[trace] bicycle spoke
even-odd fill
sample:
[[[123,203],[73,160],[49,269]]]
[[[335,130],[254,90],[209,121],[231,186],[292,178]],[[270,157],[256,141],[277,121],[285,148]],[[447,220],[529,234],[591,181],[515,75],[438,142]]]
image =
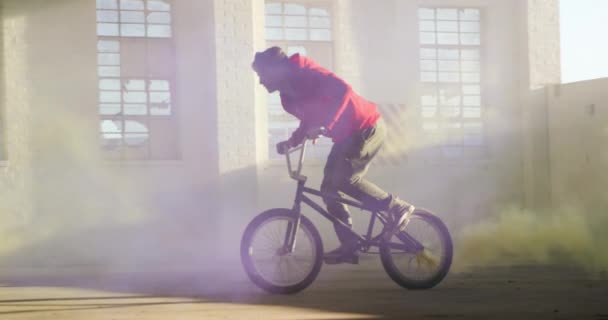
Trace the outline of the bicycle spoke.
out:
[[[281,286],[288,285],[302,281],[309,273],[314,266],[314,259],[315,255],[314,244],[311,237],[301,225],[297,231],[296,244],[293,252],[280,254],[279,251],[285,244],[285,239],[289,224],[295,222],[290,219],[282,218],[273,219],[268,221],[259,227],[257,234],[263,234],[252,240],[252,259],[256,268],[260,274],[271,282]]]

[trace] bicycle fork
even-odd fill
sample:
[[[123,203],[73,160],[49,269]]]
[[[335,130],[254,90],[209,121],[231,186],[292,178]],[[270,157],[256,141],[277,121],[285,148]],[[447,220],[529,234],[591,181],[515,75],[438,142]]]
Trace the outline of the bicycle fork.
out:
[[[304,185],[304,181],[298,181],[298,185],[294,202],[292,209],[295,217],[295,221],[288,223],[283,246],[284,254],[293,253],[295,249],[297,233],[301,222],[301,196]]]

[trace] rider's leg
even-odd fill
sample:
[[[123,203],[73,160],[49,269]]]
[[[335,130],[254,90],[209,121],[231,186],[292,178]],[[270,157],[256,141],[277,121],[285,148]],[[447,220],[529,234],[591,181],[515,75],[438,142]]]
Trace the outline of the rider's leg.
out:
[[[352,227],[352,220],[349,212],[347,206],[329,197],[322,197],[325,202],[329,213],[337,218],[347,226],[335,222],[334,227],[341,246],[323,255],[326,263],[331,264],[347,262],[352,263],[358,263],[358,256],[356,250],[356,240],[352,236],[350,230]],[[336,176],[339,166],[341,150],[341,145],[334,145],[328,157],[324,171],[324,177],[321,186],[321,190],[325,195],[332,196],[344,196],[338,190],[338,186],[341,178]]]
[[[406,220],[412,212],[415,207],[397,197],[386,192],[371,182],[364,179],[363,178],[372,160],[382,147],[386,133],[384,120],[380,119],[373,127],[362,130],[351,137],[350,142],[346,144],[345,161],[341,162],[342,166],[339,166],[337,175],[342,178],[339,189],[354,198],[359,200],[365,205],[379,211],[387,211],[394,221],[393,232],[401,230],[407,222]]]
[[[338,191],[338,179],[335,178],[337,159],[336,155],[338,152],[336,147],[334,146],[328,158],[324,171],[324,176],[320,191],[327,195],[340,196],[344,195]],[[349,227],[352,227],[352,220],[349,212],[347,206],[329,197],[322,197],[326,205],[329,213],[331,214]],[[343,225],[335,223],[334,226],[337,236],[341,244],[349,241],[349,233]]]

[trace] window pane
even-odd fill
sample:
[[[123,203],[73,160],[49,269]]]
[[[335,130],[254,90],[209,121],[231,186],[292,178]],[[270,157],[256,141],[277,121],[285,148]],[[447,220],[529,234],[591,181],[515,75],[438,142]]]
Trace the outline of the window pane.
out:
[[[97,0],[96,2],[98,10],[99,9],[116,9],[118,8],[117,4],[117,0]]]
[[[101,132],[114,133],[120,133],[122,130],[122,121],[114,120],[102,120],[100,123],[100,128]]]
[[[148,10],[153,11],[170,11],[170,5],[168,1],[160,0],[148,0],[147,6]]]
[[[420,51],[420,55],[422,59],[435,59],[436,57],[436,49],[422,48]]]
[[[125,104],[124,107],[124,114],[127,115],[146,115],[147,113],[147,106],[144,104]]]
[[[480,27],[479,22],[460,22],[460,31],[463,32],[474,32],[479,33],[480,31]]]
[[[463,93],[466,94],[479,95],[481,91],[480,86],[478,85],[463,85],[462,88]]]
[[[460,71],[459,61],[438,61],[440,71]]]
[[[283,30],[279,28],[267,28],[265,29],[266,33],[266,39],[269,40],[281,40],[284,38],[283,34]]]
[[[99,53],[98,56],[98,64],[101,65],[120,65],[120,54],[112,53]]]
[[[120,113],[121,111],[121,105],[119,104],[100,104],[99,107],[99,111],[100,115],[115,115]]]
[[[480,11],[477,9],[462,9],[464,10],[460,10],[460,20],[479,21],[480,19]]]
[[[98,42],[97,49],[98,47],[98,52],[105,52],[116,53],[120,51],[120,45],[119,41],[107,40],[99,40]]]
[[[161,38],[170,38],[172,35],[171,25],[148,25],[148,37]]]
[[[145,81],[143,80],[129,80],[125,82],[124,86],[126,90],[131,91],[144,91],[146,90],[145,86]]]
[[[145,92],[141,92],[135,91],[136,92],[128,91],[124,91],[123,94],[123,101],[127,103],[146,103],[147,101],[147,95]]]
[[[436,60],[421,60],[420,63],[421,70],[426,71],[436,71],[437,69],[437,64]]]
[[[328,11],[326,9],[320,8],[310,8],[309,11],[309,15],[314,16],[321,16],[328,17],[329,15]]]
[[[102,23],[98,23],[97,26],[97,34],[100,36],[117,36],[119,35],[119,31],[118,24]]]
[[[454,45],[458,44],[458,33],[439,33],[437,34],[438,44]]]
[[[303,56],[306,56],[307,52],[306,48],[302,46],[288,46],[287,49],[287,55],[291,56],[293,54],[298,53]],[[281,104],[280,103],[280,97],[279,100],[277,103]],[[279,97],[278,95],[277,97]]]
[[[311,27],[322,28],[330,28],[331,26],[330,19],[327,17],[310,17],[310,25]]]
[[[144,37],[145,35],[145,29],[144,24],[121,24],[121,36],[132,37]]]
[[[463,110],[463,117],[468,118],[480,118],[481,116],[481,108],[477,107],[464,107]]]
[[[132,120],[126,120],[125,123],[125,130],[123,131],[130,133],[144,133],[148,132],[146,125],[141,122]]]
[[[331,41],[331,34],[330,30],[326,29],[311,29],[310,32],[310,40],[317,41]]]
[[[435,17],[435,13],[434,9],[424,8],[420,8],[418,11],[418,15],[420,19],[431,20],[433,20]]]
[[[120,9],[123,10],[144,10],[144,4],[143,0],[120,0]]]
[[[433,21],[420,21],[419,26],[420,31],[435,31],[435,22]]]
[[[148,14],[147,18],[147,22],[150,23],[166,24],[170,24],[171,22],[171,17],[170,13],[164,12],[153,12]]]
[[[306,27],[307,25],[307,17],[305,16],[285,16],[285,26],[292,27]]]
[[[459,117],[460,115],[460,107],[443,107],[441,108],[440,109],[440,114],[441,116],[450,118],[453,117]]]
[[[99,96],[99,98],[100,102],[105,103],[120,103],[121,101],[121,92],[117,91],[100,91]]]
[[[115,90],[117,91],[121,90],[121,85],[120,80],[116,79],[100,79],[99,82],[99,89],[102,90]]]
[[[100,66],[98,68],[98,76],[103,77],[120,77],[120,67]]]
[[[479,72],[480,70],[480,65],[479,61],[461,61],[462,71],[466,71]]]
[[[441,105],[446,106],[458,106],[460,105],[461,97],[459,96],[441,96],[440,103]]]
[[[480,43],[480,35],[476,33],[472,33],[468,34],[466,33],[464,34],[460,34],[460,40],[461,44],[466,45],[479,45]]]
[[[159,104],[166,103],[170,103],[170,93],[168,92],[150,92],[150,102],[152,103]]]
[[[151,115],[155,115],[166,116],[171,115],[171,104],[167,103],[163,104],[152,104],[150,107],[150,113]]]
[[[438,102],[437,96],[427,95],[425,95],[421,97],[421,102],[423,106],[436,106]]]
[[[459,73],[445,72],[440,72],[439,75],[439,81],[442,82],[459,82]]]
[[[421,32],[420,33],[420,43],[423,44],[435,44],[435,33]]]
[[[114,11],[98,10],[97,13],[97,21],[100,22],[117,22],[119,21],[118,16],[118,11]]]
[[[306,40],[307,38],[307,33],[305,29],[285,29],[285,39],[288,40]]]
[[[466,50],[461,50],[461,59],[464,60],[479,60],[480,56],[479,50],[478,49],[474,49],[468,50],[464,49]]]
[[[169,81],[163,80],[151,80],[150,82],[150,86],[149,90],[154,91],[169,91]]]
[[[265,6],[265,13],[268,14],[282,14],[282,4],[280,3],[266,3]]]
[[[437,9],[437,19],[440,20],[458,20],[458,14],[456,9]]]
[[[458,60],[459,58],[459,53],[458,49],[438,49],[438,55],[439,59],[448,60]]]
[[[466,83],[479,83],[480,81],[480,77],[478,73],[463,73],[462,76],[462,81]]]
[[[458,25],[456,21],[438,21],[437,24],[437,30],[439,31],[458,32]]]
[[[480,96],[465,96],[464,99],[463,104],[467,106],[480,106],[481,104],[481,100]]]
[[[268,27],[281,27],[283,23],[282,20],[282,16],[272,15],[266,15],[265,20],[265,25]]]
[[[124,138],[125,144],[131,147],[140,147],[144,145],[145,145],[148,140],[149,136],[148,133],[126,133],[128,134],[124,134]]]
[[[295,4],[290,4],[286,3],[285,6],[285,12],[286,14],[295,15],[306,15],[306,9],[303,5]]]
[[[436,82],[437,80],[437,74],[433,72],[421,72],[421,81],[426,82]]]
[[[121,23],[144,23],[145,21],[143,12],[133,11],[121,11]]]

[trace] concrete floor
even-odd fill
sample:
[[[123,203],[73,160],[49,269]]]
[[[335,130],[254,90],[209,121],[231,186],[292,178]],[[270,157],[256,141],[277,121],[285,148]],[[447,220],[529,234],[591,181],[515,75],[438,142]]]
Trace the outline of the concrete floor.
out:
[[[100,273],[73,269],[51,275],[25,273],[0,276],[0,319],[49,319],[60,320],[85,319],[89,320],[100,319],[116,320],[123,319],[265,319],[470,319],[583,319],[608,320],[608,278],[604,273],[588,274],[572,268],[531,266],[481,268],[460,273],[452,273],[436,288],[423,291],[409,291],[396,286],[386,275],[375,260],[363,262],[361,266],[324,266],[320,276],[312,286],[298,294],[287,296],[270,295],[260,291],[249,282],[238,268],[210,273],[174,272],[128,272]]]

